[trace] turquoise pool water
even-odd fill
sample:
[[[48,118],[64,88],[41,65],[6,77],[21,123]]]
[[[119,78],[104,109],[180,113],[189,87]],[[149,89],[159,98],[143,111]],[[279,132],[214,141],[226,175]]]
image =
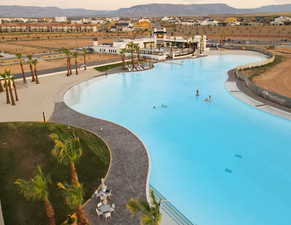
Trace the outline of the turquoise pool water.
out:
[[[137,134],[145,143],[150,153],[152,161],[151,184],[155,187],[195,224],[202,225],[291,225],[291,122],[263,112],[241,102],[230,95],[224,88],[227,71],[235,66],[262,60],[262,56],[240,55],[222,55],[190,60],[175,61],[175,64],[163,63],[157,64],[153,70],[134,73],[124,73],[94,79],[74,87],[65,96],[65,100],[68,105],[79,112],[118,123],[128,128]],[[213,103],[207,103],[202,99],[212,95]],[[194,91],[196,87],[200,89],[201,97],[195,97]]]

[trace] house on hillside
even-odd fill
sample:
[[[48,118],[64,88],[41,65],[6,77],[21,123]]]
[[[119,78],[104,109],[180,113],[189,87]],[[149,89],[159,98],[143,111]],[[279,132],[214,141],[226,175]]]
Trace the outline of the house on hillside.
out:
[[[62,23],[67,22],[67,17],[66,16],[62,16],[60,17],[56,17],[54,18],[55,22]]]
[[[213,19],[209,18],[208,18],[204,20],[199,22],[199,25],[204,26],[216,26],[220,23],[219,22]]]
[[[286,16],[281,16],[276,18],[275,17],[274,21],[271,22],[271,25],[290,25],[291,23],[291,18]]]
[[[131,31],[133,30],[133,26],[131,22],[129,21],[119,21],[115,24],[116,30],[121,31],[122,31],[126,32]]]

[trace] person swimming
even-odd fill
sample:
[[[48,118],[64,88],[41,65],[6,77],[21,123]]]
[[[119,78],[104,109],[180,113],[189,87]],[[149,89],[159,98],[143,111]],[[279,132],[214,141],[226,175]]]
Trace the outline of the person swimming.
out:
[[[212,99],[212,97],[211,96],[207,96],[209,97],[204,99],[205,102],[209,102],[210,103]]]

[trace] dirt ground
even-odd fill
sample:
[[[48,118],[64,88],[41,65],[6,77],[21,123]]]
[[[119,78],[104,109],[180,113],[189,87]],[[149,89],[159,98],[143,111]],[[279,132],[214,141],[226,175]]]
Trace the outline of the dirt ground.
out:
[[[284,49],[285,52],[290,52],[290,54],[282,54],[281,51],[274,51],[274,53],[285,56],[286,59],[281,63],[275,66],[269,70],[262,74],[253,78],[253,81],[259,86],[266,89],[280,94],[289,97],[291,97],[291,72],[290,74],[291,68],[291,49]]]
[[[80,48],[92,45],[93,43],[93,39],[91,38],[86,39],[82,38],[78,38],[80,39],[71,39],[51,40],[53,39],[47,40],[36,40],[24,41],[4,42],[0,43],[0,50],[9,53],[16,53],[18,52],[24,54],[28,54],[47,53],[54,52],[62,48],[66,48],[71,49],[76,48]],[[101,39],[100,38],[99,43],[111,42],[114,40],[111,38],[104,38],[106,39]]]
[[[66,66],[66,59],[64,58],[65,59],[60,59],[49,61],[39,61],[38,65],[37,63],[37,68],[38,70],[42,70],[60,67]],[[109,59],[119,59],[120,57],[118,56],[106,55],[88,54],[87,57],[87,63],[92,62],[96,62]],[[6,66],[0,66],[0,73],[4,71],[6,68],[10,69],[13,74],[17,74],[21,72],[20,69],[20,67],[17,63],[16,65]],[[78,65],[83,64],[83,56],[79,56],[78,59]],[[29,65],[24,65],[25,72],[30,72],[30,70]],[[73,69],[75,64],[75,59],[72,58],[71,62],[72,66]]]
[[[8,43],[0,43],[0,50],[9,53],[17,53],[19,52],[23,54],[34,54],[46,52],[48,51],[45,49],[29,47],[25,46],[15,45]]]

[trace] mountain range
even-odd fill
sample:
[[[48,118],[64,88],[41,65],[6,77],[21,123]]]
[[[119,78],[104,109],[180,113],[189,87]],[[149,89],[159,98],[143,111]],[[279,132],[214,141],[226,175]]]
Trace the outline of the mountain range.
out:
[[[45,17],[66,16],[70,17],[87,16],[108,16],[131,17],[135,17],[174,16],[206,16],[210,14],[233,14],[266,13],[287,12],[291,12],[291,4],[275,5],[269,5],[257,8],[245,9],[235,8],[230,6],[226,4],[184,4],[145,4],[143,5],[137,5],[132,7],[126,8],[121,8],[117,10],[110,10],[106,11],[102,10],[92,10],[77,8],[66,9],[55,7],[46,7],[24,6],[15,6],[17,5],[9,6],[0,5],[0,17]]]

